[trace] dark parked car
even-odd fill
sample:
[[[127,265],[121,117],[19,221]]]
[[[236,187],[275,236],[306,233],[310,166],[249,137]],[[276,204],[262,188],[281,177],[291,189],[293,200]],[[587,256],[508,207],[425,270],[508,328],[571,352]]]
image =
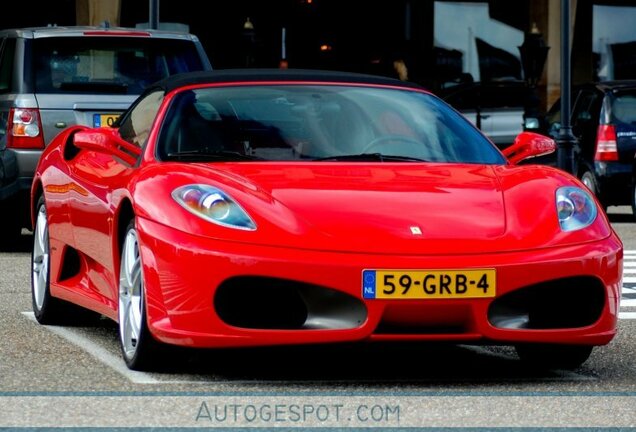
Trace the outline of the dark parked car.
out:
[[[84,27],[44,27],[0,31],[0,218],[3,226],[1,240],[8,244],[20,234],[21,228],[30,226],[28,197],[36,165],[43,149],[60,131],[73,124],[81,124],[93,127],[112,124],[123,111],[128,108],[145,87],[155,81],[176,73],[211,69],[211,65],[198,39],[193,34],[120,28]]]
[[[540,126],[539,112],[531,114],[525,111],[532,102],[533,93],[524,81],[509,81],[477,82],[466,83],[444,89],[438,92],[439,96],[465,116],[468,120],[479,128],[494,144],[503,149],[511,145],[515,137],[524,130],[537,130]]]
[[[572,94],[573,107],[571,113],[572,130],[578,141],[578,145],[574,148],[574,173],[597,197],[604,207],[616,205],[631,205],[633,200],[632,176],[634,157],[636,150],[636,80],[592,83],[574,87]],[[553,137],[557,137],[561,124],[560,101],[557,101],[547,115],[547,133]]]

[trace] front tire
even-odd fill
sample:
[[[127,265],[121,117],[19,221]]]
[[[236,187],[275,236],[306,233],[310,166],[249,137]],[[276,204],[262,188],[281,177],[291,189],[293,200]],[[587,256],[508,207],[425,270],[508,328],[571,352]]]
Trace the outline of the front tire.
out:
[[[584,184],[594,195],[598,197],[598,193],[599,191],[596,182],[596,180],[592,172],[588,170],[583,173],[581,177],[581,180]]]
[[[519,358],[530,367],[534,369],[574,369],[582,365],[589,357],[594,346],[580,345],[539,344],[524,344],[515,347]]]
[[[593,173],[589,171],[585,171],[581,177],[581,180],[584,184],[593,194],[597,198],[601,205],[604,212],[607,212],[608,206],[604,201],[599,194],[600,193],[598,185],[595,177]]]
[[[127,227],[121,254],[119,284],[119,295],[118,324],[122,354],[127,366],[134,370],[145,370],[150,368],[153,359],[162,346],[159,342],[154,340],[147,326],[145,295],[138,236],[133,219]]]
[[[62,300],[52,297],[50,291],[50,251],[48,221],[44,197],[40,196],[37,203],[37,209],[36,218],[33,236],[33,246],[31,259],[32,267],[31,279],[32,305],[36,320],[41,324],[61,324],[69,319],[68,308],[66,304]]]

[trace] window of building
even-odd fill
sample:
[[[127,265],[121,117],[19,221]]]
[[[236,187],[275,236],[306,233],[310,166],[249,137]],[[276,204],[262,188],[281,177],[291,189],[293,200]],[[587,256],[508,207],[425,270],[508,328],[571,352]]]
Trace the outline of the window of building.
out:
[[[636,78],[636,28],[634,24],[636,20],[636,6],[617,6],[593,5],[593,19],[592,38],[595,74],[598,80],[606,80]]]
[[[486,81],[506,79],[521,79],[523,75],[518,47],[523,44],[524,35],[523,31],[495,19],[491,18],[489,3],[481,3],[434,1],[434,43],[438,75],[445,78],[448,83],[466,81]],[[461,25],[452,25],[448,23],[461,23]]]

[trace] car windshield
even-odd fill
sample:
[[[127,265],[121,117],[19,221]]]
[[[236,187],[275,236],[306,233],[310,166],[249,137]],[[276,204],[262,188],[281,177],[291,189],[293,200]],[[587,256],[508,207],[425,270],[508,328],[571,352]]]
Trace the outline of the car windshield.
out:
[[[494,164],[503,164],[506,160],[491,143],[465,119],[437,98],[424,92],[371,86],[321,85],[291,85],[277,85],[210,87],[183,91],[175,96],[166,115],[157,146],[159,159],[187,161],[243,161],[247,160],[288,161],[309,160],[323,163],[331,161],[368,162],[448,162]]]
[[[34,40],[34,54],[36,71],[35,90],[39,93],[90,93],[125,94],[140,94],[146,86],[156,81],[176,73],[201,70],[203,66],[194,44],[189,40],[134,37],[111,37],[87,36],[79,37],[39,38]]]

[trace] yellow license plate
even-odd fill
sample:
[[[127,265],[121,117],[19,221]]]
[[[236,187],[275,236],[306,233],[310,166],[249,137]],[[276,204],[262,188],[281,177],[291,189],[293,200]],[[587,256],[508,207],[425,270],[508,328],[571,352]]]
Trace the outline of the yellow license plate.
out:
[[[496,293],[496,269],[465,269],[443,270],[380,270],[363,270],[362,277],[363,298],[368,299],[444,299],[483,298],[494,297]]]
[[[94,127],[106,127],[104,126],[112,127],[117,120],[121,116],[118,114],[94,114]]]

